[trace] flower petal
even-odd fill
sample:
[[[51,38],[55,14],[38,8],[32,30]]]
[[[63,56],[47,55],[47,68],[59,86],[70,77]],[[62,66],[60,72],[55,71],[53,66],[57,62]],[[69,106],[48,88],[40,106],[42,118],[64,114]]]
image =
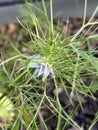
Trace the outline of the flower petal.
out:
[[[39,68],[40,67],[39,63],[34,62],[30,62],[28,65],[29,68]]]

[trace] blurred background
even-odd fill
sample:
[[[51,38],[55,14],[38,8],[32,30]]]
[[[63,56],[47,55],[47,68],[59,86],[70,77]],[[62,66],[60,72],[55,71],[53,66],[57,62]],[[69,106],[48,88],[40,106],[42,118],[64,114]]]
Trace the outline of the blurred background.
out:
[[[86,0],[53,0],[53,7],[54,17],[58,17],[65,18],[65,19],[69,17],[83,17],[84,7],[84,1]],[[26,0],[0,0],[0,23],[4,23],[3,24],[12,22],[16,22],[16,17],[20,17],[20,15],[19,10],[22,9],[23,6],[25,6],[24,1]],[[91,16],[96,8],[98,4],[98,0],[88,0],[87,7],[87,16]],[[32,0],[33,4],[37,4],[40,8],[42,6],[41,1],[42,0]],[[46,0],[46,3],[50,2],[48,1],[50,0]],[[98,15],[98,11],[97,14],[95,15]]]

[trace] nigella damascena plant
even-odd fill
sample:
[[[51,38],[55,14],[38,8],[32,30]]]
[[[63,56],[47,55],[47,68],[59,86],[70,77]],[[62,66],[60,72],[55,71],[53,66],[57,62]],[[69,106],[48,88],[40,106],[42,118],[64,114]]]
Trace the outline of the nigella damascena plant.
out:
[[[52,72],[50,68],[49,67],[48,63],[46,62],[42,62],[41,59],[42,59],[41,55],[32,55],[34,56],[30,56],[28,57],[32,60],[31,61],[28,65],[29,68],[34,69],[33,76],[36,78],[40,76],[42,76],[42,80],[45,81],[48,77],[52,78]]]

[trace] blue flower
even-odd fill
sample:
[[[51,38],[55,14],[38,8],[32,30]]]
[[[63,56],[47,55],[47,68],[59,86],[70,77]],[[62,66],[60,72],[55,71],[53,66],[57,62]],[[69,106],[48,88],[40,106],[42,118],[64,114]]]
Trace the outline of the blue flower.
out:
[[[42,80],[45,81],[45,80],[48,76],[51,77],[52,77],[52,71],[51,71],[47,62],[38,62],[36,61],[35,63],[35,58],[37,60],[41,60],[41,56],[39,55],[36,55],[28,57],[32,59],[32,60],[28,65],[29,68],[34,68],[35,69],[33,75],[35,78],[40,77],[38,76],[42,76]],[[34,59],[34,63],[33,61]]]

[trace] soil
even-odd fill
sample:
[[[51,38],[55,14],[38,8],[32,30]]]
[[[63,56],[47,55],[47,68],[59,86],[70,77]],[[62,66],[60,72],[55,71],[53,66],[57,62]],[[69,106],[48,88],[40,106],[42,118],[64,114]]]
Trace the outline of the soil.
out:
[[[94,118],[94,117],[98,110],[98,93],[97,91],[94,95],[96,99],[97,100],[95,100],[91,98],[87,97],[84,99],[83,100],[81,94],[80,96],[82,103],[82,109],[81,107],[77,107],[77,109],[74,113],[73,117],[74,121],[75,121],[81,126],[81,130],[88,130],[90,124]],[[26,36],[26,39],[24,39],[25,42],[25,40],[29,39],[29,38],[24,30],[19,24],[15,23],[11,23],[8,25],[1,25],[0,28],[0,33],[2,36],[1,38],[0,36],[1,41],[0,46],[0,50],[8,52],[9,45],[6,37],[3,37],[3,35],[9,35],[15,42],[16,46],[20,47],[19,46],[17,43],[21,43],[22,42],[24,37]],[[70,36],[74,35],[79,29],[82,25],[83,19],[81,18],[69,18],[69,22],[67,25],[67,21],[62,19],[60,19],[59,28],[59,32],[66,32],[67,30],[67,35]],[[78,100],[74,98],[74,105],[69,105],[69,107],[65,107],[69,104],[69,100],[65,92],[61,87],[59,90],[58,88],[59,93],[59,97],[61,105],[63,106],[65,111],[69,114],[76,108],[74,107],[79,105]],[[57,120],[56,116],[51,117],[46,123],[48,130],[56,130]],[[53,80],[48,80],[47,85],[47,95],[53,98],[54,98],[54,88],[55,88]],[[84,35],[89,36],[94,30],[94,34],[98,34],[98,27],[94,25],[88,33],[86,33],[88,29],[89,28],[84,29],[81,34],[86,34]],[[51,114],[52,116],[51,110],[50,112],[48,108],[47,110],[46,108],[41,111],[42,118],[47,119],[48,116],[49,118]],[[96,48],[98,51],[98,41],[94,40],[92,40],[91,43],[93,48]],[[75,128],[74,127],[70,125],[63,130],[80,130]],[[97,123],[89,130],[98,130],[98,121]],[[22,49],[21,51],[25,52],[30,53],[25,47],[20,48]],[[90,82],[92,82],[86,79],[84,80],[85,84],[89,86]],[[44,130],[42,124],[41,126],[41,122],[40,125],[39,130]],[[65,123],[62,119],[62,126],[61,130],[62,130],[63,127]],[[57,20],[58,19],[54,20],[54,24],[57,24]],[[87,49],[87,46],[84,46],[83,48],[84,50]],[[95,20],[94,21],[98,19],[96,16],[93,20]],[[98,55],[96,52],[95,56],[98,57]],[[66,84],[70,85],[70,84],[65,81],[66,83]],[[53,109],[52,106],[51,109]],[[47,104],[48,106],[48,103]],[[40,119],[39,120],[40,122]]]

